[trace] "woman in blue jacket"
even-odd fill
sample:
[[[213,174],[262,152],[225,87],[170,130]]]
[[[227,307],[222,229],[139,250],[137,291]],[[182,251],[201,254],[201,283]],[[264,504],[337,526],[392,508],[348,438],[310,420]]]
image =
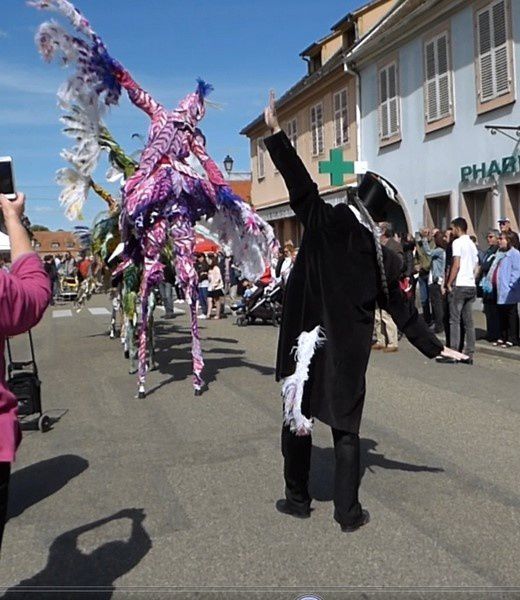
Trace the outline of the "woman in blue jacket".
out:
[[[504,347],[511,347],[519,342],[519,326],[517,305],[520,300],[520,252],[513,246],[514,240],[511,232],[502,232],[499,239],[499,252],[497,252],[494,264],[491,269],[491,279],[497,290],[497,304],[500,322],[501,338],[496,342]]]

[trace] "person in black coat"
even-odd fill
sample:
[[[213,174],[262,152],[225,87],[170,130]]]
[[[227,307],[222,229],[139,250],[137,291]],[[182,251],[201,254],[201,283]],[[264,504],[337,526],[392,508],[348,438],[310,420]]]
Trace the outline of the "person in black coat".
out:
[[[399,328],[418,349],[430,358],[443,354],[462,361],[467,357],[444,346],[428,328],[412,304],[404,300],[399,284],[401,261],[395,253],[381,246],[374,221],[384,221],[391,195],[395,195],[389,183],[374,174],[367,174],[358,190],[359,197],[353,197],[354,206],[340,204],[334,207],[325,203],[286,135],[280,128],[276,115],[273,93],[265,113],[265,121],[273,134],[264,141],[275,166],[282,176],[288,189],[291,207],[304,227],[303,239],[285,293],[278,347],[276,375],[278,381],[283,380],[284,418],[282,437],[286,499],[277,501],[276,507],[280,512],[302,518],[309,517],[311,500],[308,490],[311,450],[312,419],[316,418],[331,427],[334,441],[336,464],[334,500],[334,517],[344,531],[353,531],[370,520],[368,512],[362,510],[358,497],[360,478],[360,456],[359,429],[365,398],[365,375],[370,354],[376,302],[389,312]]]

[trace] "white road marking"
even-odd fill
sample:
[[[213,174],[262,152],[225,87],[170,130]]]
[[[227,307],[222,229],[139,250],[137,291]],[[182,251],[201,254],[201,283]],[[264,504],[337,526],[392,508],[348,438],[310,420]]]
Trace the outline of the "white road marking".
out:
[[[88,308],[89,312],[93,315],[109,315],[111,314],[108,309],[104,308]]]
[[[72,311],[70,310],[53,310],[53,318],[59,318],[68,317],[72,317]]]

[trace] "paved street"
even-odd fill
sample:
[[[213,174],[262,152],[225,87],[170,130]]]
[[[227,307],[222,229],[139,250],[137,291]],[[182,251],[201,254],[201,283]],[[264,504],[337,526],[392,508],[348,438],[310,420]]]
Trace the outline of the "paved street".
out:
[[[518,472],[520,410],[518,361],[479,354],[474,367],[432,364],[403,342],[397,355],[374,353],[369,371],[367,401],[361,433],[364,471],[360,498],[373,517],[369,525],[352,535],[342,534],[332,518],[333,451],[329,429],[319,423],[314,438],[312,485],[314,511],[310,520],[302,521],[279,515],[273,505],[283,494],[279,440],[281,402],[273,371],[277,331],[272,326],[235,327],[231,319],[201,323],[209,390],[200,398],[193,397],[186,314],[169,321],[158,318],[157,339],[159,370],[149,375],[147,399],[135,400],[135,377],[129,375],[119,342],[108,338],[108,301],[98,295],[79,316],[67,306],[51,307],[35,333],[45,410],[57,419],[50,433],[27,432],[16,463],[11,492],[11,517],[7,526],[0,570],[0,585],[16,592],[22,586],[104,586],[94,598],[124,597],[134,587],[134,597],[167,597],[158,587],[179,588],[179,598],[296,598],[300,593],[315,591],[324,599],[348,597],[333,587],[352,587],[352,597],[372,598],[380,585],[387,588],[385,597],[400,597],[397,588],[420,588],[406,598],[461,596],[466,586],[473,588],[472,598],[491,598],[491,586],[504,588],[492,597],[520,598],[520,478]],[[194,594],[200,588],[219,589],[221,594]],[[138,594],[148,586],[155,586],[155,593]],[[437,594],[426,594],[429,587],[440,587]],[[354,589],[371,587],[364,595]],[[245,588],[234,593],[225,588]],[[69,591],[62,598],[77,597]]]

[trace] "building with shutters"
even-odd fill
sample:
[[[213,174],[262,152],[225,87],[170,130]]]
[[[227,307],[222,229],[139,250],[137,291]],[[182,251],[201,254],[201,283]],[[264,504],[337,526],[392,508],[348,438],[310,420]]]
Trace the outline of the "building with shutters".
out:
[[[358,109],[360,116],[361,160],[368,161],[368,168],[386,176],[397,185],[405,200],[409,229],[415,230],[424,225],[446,228],[454,217],[463,216],[468,220],[471,231],[484,245],[486,229],[495,227],[500,217],[507,216],[516,230],[520,229],[520,164],[518,127],[520,123],[520,111],[517,100],[519,87],[518,72],[520,57],[520,0],[400,0],[374,28],[359,39],[345,57],[345,68],[359,79],[360,91]]]
[[[357,161],[359,142],[356,121],[357,85],[355,76],[345,72],[343,62],[345,52],[380,20],[396,2],[396,0],[372,0],[344,17],[332,27],[329,34],[308,46],[300,55],[307,64],[307,73],[277,100],[277,107],[280,123],[298,152],[326,201],[336,203],[344,200],[346,186],[356,184],[356,175],[345,176],[344,186],[332,187],[329,175],[319,173],[319,162],[328,160],[330,149],[342,148],[344,160]],[[303,231],[289,205],[287,191],[282,178],[275,169],[264,146],[263,138],[269,134],[261,113],[240,132],[249,138],[252,176],[252,203],[260,215],[273,225],[278,239],[283,243],[290,240],[299,245]]]

